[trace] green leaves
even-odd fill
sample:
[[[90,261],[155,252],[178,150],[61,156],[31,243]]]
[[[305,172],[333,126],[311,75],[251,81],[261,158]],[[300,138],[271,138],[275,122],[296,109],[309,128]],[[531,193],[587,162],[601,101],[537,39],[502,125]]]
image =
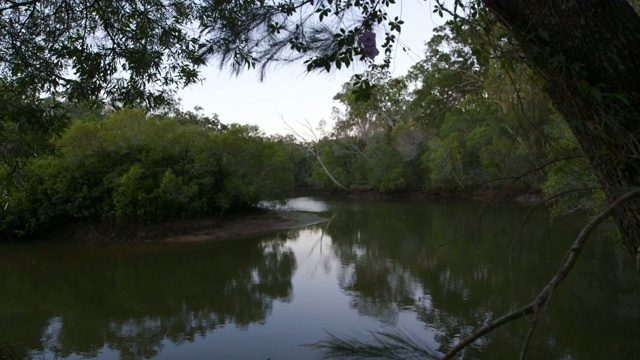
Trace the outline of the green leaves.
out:
[[[342,69],[359,60],[374,66],[371,49],[368,56],[358,39],[365,30],[375,32],[375,26],[386,25],[386,29],[383,46],[385,57],[380,65],[389,67],[393,47],[403,24],[400,18],[388,19],[387,8],[396,2],[391,0],[328,0],[315,3],[301,0],[246,1],[242,0],[212,1],[175,0],[171,1],[146,0],[89,2],[78,0],[62,0],[53,2],[22,2],[3,9],[0,15],[0,47],[7,50],[0,54],[0,74],[23,91],[37,94],[61,92],[71,101],[105,101],[118,108],[129,106],[156,109],[168,104],[177,89],[200,81],[200,68],[211,60],[236,72],[259,67],[263,77],[270,62],[304,59],[308,71]],[[344,22],[347,18],[358,19],[354,22]]]
[[[392,22],[391,20],[388,24],[390,28],[391,31],[395,31],[399,33],[401,32],[401,27],[404,23],[404,21],[399,19],[400,18],[396,16]]]
[[[201,44],[198,34],[187,29],[196,19],[195,3],[188,1],[175,1],[168,3],[152,0],[138,0],[124,3],[117,1],[89,2],[77,0],[63,0],[54,2],[24,2],[2,12],[0,16],[0,46],[7,50],[0,55],[0,73],[21,90],[38,94],[51,91],[63,92],[75,101],[106,99],[118,105],[143,105],[150,108],[162,105],[172,90],[194,83],[199,77],[197,68],[205,63],[198,53]]]
[[[199,119],[197,114],[189,113],[187,119],[155,116],[150,117],[142,110],[125,109],[111,113],[103,120],[76,120],[54,143],[61,150],[57,156],[46,155],[26,160],[22,185],[9,188],[0,194],[6,217],[0,220],[0,233],[7,237],[19,234],[26,234],[56,220],[73,221],[83,220],[104,221],[155,221],[207,215],[217,215],[244,208],[264,199],[277,199],[292,189],[293,183],[291,164],[284,144],[264,138],[257,127],[236,125],[226,128],[209,118]],[[0,182],[4,174],[0,170]]]
[[[324,18],[330,15],[332,11],[331,8],[327,7],[323,8],[319,8],[315,11],[318,13],[318,18],[320,22],[322,22]]]

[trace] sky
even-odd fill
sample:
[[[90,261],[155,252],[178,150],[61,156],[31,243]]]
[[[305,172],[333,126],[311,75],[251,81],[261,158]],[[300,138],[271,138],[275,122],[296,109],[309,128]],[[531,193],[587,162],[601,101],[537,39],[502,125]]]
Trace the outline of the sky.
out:
[[[178,95],[185,110],[191,110],[196,106],[202,107],[205,115],[218,114],[223,123],[255,124],[268,134],[291,134],[290,126],[307,138],[312,136],[302,124],[309,123],[314,129],[323,118],[327,123],[326,130],[330,130],[332,108],[338,104],[332,98],[354,74],[364,71],[367,64],[359,63],[353,64],[347,69],[325,72],[307,73],[301,61],[300,63],[272,67],[264,80],[260,82],[258,71],[246,70],[238,76],[233,75],[229,69],[219,69],[214,63],[201,72],[205,79],[201,84],[193,85],[180,91]],[[391,17],[397,16],[405,21],[398,41],[409,50],[405,52],[400,48],[396,49],[391,69],[392,76],[403,76],[411,66],[421,59],[424,52],[424,44],[431,37],[432,29],[443,21],[433,13],[431,1],[415,0],[399,0],[390,10]],[[383,29],[377,31],[377,44],[382,43]],[[382,53],[376,60],[382,61]]]

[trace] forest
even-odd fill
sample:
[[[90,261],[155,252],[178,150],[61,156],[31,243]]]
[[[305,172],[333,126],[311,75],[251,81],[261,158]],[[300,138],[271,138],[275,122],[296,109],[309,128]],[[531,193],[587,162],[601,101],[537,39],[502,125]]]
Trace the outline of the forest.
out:
[[[55,132],[46,129],[36,132],[15,122],[5,122],[3,128],[4,160],[0,180],[5,190],[0,196],[5,215],[0,223],[0,230],[5,240],[19,238],[56,223],[93,221],[122,222],[149,222],[227,214],[254,206],[260,201],[284,199],[296,186],[328,191],[373,191],[382,193],[446,191],[463,194],[480,190],[518,194],[543,191],[547,199],[571,189],[586,189],[584,193],[566,197],[555,205],[557,214],[596,209],[601,194],[596,190],[596,181],[572,134],[552,106],[547,96],[537,89],[523,70],[518,78],[511,77],[498,61],[476,57],[473,53],[474,40],[470,33],[455,33],[450,25],[435,28],[435,35],[427,44],[425,58],[411,68],[406,76],[391,78],[384,69],[372,69],[364,75],[371,85],[366,99],[359,98],[358,86],[352,82],[344,84],[341,92],[335,95],[334,125],[328,135],[313,141],[300,136],[266,136],[255,126],[224,124],[215,116],[175,108],[156,113],[133,109],[110,110],[53,103],[47,105],[56,111],[71,114],[75,117]]]
[[[28,1],[0,0],[0,242],[26,239],[63,223],[150,223],[238,213],[265,200],[283,200],[296,188],[314,188],[320,191],[435,194],[439,193],[542,194],[554,217],[574,212],[586,215],[586,223],[561,262],[556,274],[533,301],[502,317],[495,318],[455,344],[443,357],[450,358],[480,337],[524,315],[534,315],[530,335],[556,288],[570,271],[588,237],[609,217],[615,225],[615,247],[623,249],[640,266],[640,168],[638,143],[640,104],[640,19],[637,0],[627,1],[437,0],[430,4],[433,13],[447,20],[426,43],[425,56],[402,77],[391,77],[389,71],[404,21],[388,14],[395,0],[259,1],[233,0],[225,1],[149,0],[89,2],[84,0]],[[367,70],[354,76],[334,97],[333,126],[310,137],[299,134],[265,135],[258,126],[233,124],[233,120],[180,108],[175,91],[200,82],[204,66],[216,65],[235,74],[255,68],[263,77],[274,63],[285,65],[301,61],[308,71],[338,71],[359,61]],[[523,358],[530,338],[528,334],[522,348]]]

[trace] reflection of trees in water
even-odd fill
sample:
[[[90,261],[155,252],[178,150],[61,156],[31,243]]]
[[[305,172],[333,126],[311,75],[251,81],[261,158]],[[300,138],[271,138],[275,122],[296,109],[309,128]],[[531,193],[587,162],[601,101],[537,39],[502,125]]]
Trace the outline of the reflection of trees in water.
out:
[[[102,249],[47,247],[40,252],[30,250],[5,253],[0,258],[0,273],[10,275],[0,278],[0,291],[3,295],[0,305],[0,322],[9,322],[12,329],[12,339],[37,351],[54,352],[63,357],[75,353],[95,356],[105,345],[119,352],[121,359],[151,358],[159,353],[166,339],[178,344],[190,341],[226,324],[246,328],[252,323],[264,322],[271,312],[274,300],[290,302],[292,294],[291,278],[296,268],[296,260],[292,251],[278,240],[261,242],[251,241],[175,248],[163,247],[152,249],[145,247]]]
[[[350,305],[362,315],[377,318],[387,324],[392,325],[396,323],[399,312],[406,307],[412,307],[420,302],[418,294],[424,294],[420,284],[414,280],[410,274],[399,265],[386,262],[376,262],[369,259],[358,259],[357,262],[347,268],[342,268],[338,280],[341,287],[351,293],[352,297]]]
[[[406,203],[374,203],[369,207],[355,211],[340,209],[326,231],[331,237],[333,250],[343,266],[338,278],[341,287],[352,295],[351,306],[362,315],[374,317],[387,324],[395,324],[400,312],[409,309],[426,326],[436,329],[436,338],[443,350],[449,348],[458,340],[492,319],[528,301],[539,292],[554,272],[567,247],[577,234],[576,228],[557,226],[550,230],[546,216],[537,215],[528,220],[521,239],[510,246],[522,219],[509,208],[491,208],[481,216],[481,208],[462,204],[413,205]],[[614,255],[606,245],[590,247],[569,281],[555,294],[549,313],[550,322],[543,324],[531,354],[556,357],[563,353],[578,357],[627,357],[640,351],[640,345],[630,338],[636,331],[640,300],[639,281],[630,270],[625,285],[619,283],[621,275]],[[491,353],[511,357],[519,348],[525,335],[527,324],[514,324],[478,341],[469,356]],[[616,329],[620,337],[616,342],[612,335],[602,336],[602,325]],[[594,350],[591,345],[595,336],[603,345]]]

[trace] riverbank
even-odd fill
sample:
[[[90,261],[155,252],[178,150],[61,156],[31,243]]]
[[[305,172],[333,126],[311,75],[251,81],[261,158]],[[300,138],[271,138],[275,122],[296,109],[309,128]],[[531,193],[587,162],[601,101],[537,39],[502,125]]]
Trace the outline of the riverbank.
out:
[[[323,191],[319,191],[325,194],[357,200],[392,199],[435,200],[467,200],[488,203],[514,203],[526,206],[534,206],[544,202],[544,194],[538,190],[527,190],[502,188],[503,189],[477,189],[465,190],[433,189],[426,191],[413,190],[383,193],[375,190],[337,190],[329,192]]]
[[[255,207],[241,213],[229,216],[174,220],[155,223],[92,223],[60,224],[56,226],[47,227],[47,231],[30,237],[31,239],[45,241],[60,241],[78,244],[143,243],[191,243],[242,239],[254,237],[280,230],[305,226],[323,222],[328,220],[309,213],[259,208]],[[508,189],[492,190],[448,190],[410,191],[383,193],[372,190],[361,190],[328,192],[319,190],[307,189],[306,192],[312,195],[322,193],[354,200],[370,199],[406,199],[431,201],[446,200],[468,200],[489,203],[502,203],[509,202],[527,206],[536,206],[545,200],[540,192]]]
[[[302,227],[328,221],[328,219],[316,216],[309,213],[289,211],[266,210],[257,215],[241,216],[234,217],[217,226],[211,227],[205,227],[187,234],[163,238],[161,241],[168,243],[187,243],[217,241],[228,240],[235,240],[254,237],[266,234],[280,230]]]
[[[175,220],[150,224],[132,223],[102,223],[62,225],[49,230],[47,234],[35,235],[34,240],[63,241],[80,244],[143,243],[191,243],[233,240],[250,238],[281,230],[306,226],[323,222],[328,220],[309,213],[290,211],[283,211],[257,208],[253,208],[245,212],[226,217],[214,217],[195,219]]]

